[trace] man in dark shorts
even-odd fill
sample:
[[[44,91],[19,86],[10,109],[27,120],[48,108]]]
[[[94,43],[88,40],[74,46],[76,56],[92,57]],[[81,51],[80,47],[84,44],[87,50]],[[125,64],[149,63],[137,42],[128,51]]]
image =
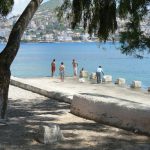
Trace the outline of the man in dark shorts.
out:
[[[102,67],[103,66],[99,66],[96,71],[97,83],[102,83],[102,79],[104,74]]]

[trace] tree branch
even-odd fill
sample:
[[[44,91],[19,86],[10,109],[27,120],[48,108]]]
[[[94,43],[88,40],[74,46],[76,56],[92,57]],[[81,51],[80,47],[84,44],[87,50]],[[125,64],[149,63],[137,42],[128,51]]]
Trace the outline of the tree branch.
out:
[[[42,2],[44,0],[31,0],[31,1],[26,8],[15,24],[10,34],[9,39],[6,46],[2,52],[1,54],[1,58],[5,58],[3,59],[5,63],[9,66],[10,66],[14,59],[19,49],[20,45],[21,38],[25,30],[32,18],[38,8]]]

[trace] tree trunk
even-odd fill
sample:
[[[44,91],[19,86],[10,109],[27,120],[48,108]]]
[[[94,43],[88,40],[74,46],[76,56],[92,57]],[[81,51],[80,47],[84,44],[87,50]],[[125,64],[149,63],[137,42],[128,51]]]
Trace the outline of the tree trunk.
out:
[[[21,38],[27,26],[38,8],[42,2],[44,0],[31,0],[31,1],[28,5],[25,10],[22,14],[18,20],[15,24],[10,34],[8,42],[6,46],[2,52],[0,54],[0,115],[1,119],[4,119],[6,114],[8,98],[8,94],[10,79],[10,75],[11,75],[10,71],[10,67],[12,63],[15,58],[20,46],[20,44]]]
[[[8,93],[10,78],[10,71],[9,67],[8,69],[6,65],[2,64],[1,60],[0,63],[0,110],[1,118],[3,119],[5,118],[5,114],[7,109]]]

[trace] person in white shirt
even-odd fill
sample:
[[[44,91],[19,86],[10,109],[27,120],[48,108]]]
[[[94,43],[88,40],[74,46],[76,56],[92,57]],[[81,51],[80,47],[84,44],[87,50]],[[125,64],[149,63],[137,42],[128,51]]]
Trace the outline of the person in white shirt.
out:
[[[104,74],[103,70],[101,66],[99,66],[96,71],[97,83],[102,83],[102,79]]]

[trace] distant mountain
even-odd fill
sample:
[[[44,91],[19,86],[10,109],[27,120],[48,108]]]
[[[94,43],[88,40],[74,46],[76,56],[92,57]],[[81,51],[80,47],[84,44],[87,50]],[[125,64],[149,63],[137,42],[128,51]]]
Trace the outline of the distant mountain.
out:
[[[44,3],[39,7],[38,11],[52,10],[53,10],[57,7],[61,5],[63,2],[63,0],[50,0]]]

